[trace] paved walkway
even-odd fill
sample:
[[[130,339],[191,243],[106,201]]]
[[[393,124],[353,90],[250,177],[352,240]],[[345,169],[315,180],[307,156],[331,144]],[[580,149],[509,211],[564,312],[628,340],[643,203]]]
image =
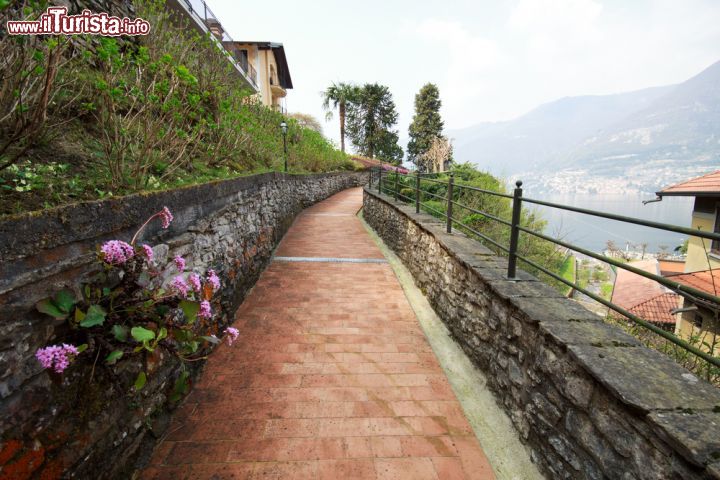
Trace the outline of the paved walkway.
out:
[[[237,312],[238,342],[232,348],[224,344],[211,355],[201,380],[173,418],[167,437],[159,444],[142,478],[149,479],[358,479],[493,479],[493,473],[444,375],[393,272],[355,214],[362,205],[362,190],[351,188],[302,212],[278,247],[275,258]]]

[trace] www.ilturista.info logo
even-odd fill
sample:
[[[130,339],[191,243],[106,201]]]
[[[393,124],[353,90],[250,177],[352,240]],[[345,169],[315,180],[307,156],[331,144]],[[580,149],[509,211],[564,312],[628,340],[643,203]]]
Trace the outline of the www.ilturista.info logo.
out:
[[[107,36],[140,35],[147,35],[150,31],[150,23],[140,18],[132,19],[125,17],[110,16],[106,13],[94,13],[89,10],[84,10],[80,15],[67,15],[67,7],[50,7],[35,21],[8,21],[6,25],[8,35],[41,35],[58,34],[65,35],[86,34]]]

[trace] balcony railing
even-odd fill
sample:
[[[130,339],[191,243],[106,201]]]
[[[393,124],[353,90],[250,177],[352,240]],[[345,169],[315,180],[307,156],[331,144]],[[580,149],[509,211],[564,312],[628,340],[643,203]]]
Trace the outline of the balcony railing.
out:
[[[240,62],[232,52],[225,47],[225,42],[234,42],[233,38],[226,32],[218,18],[212,11],[204,0],[178,0],[183,3],[196,18],[197,22],[203,25],[213,34],[215,38],[220,44],[219,46],[230,53],[231,60],[239,70],[241,70],[250,81],[253,87],[257,89],[257,74],[253,66],[246,62]]]
[[[246,70],[249,76],[255,85],[257,86],[257,74],[255,69],[249,62],[246,66],[247,68]]]
[[[518,261],[522,262],[617,312],[637,325],[662,337],[673,344],[698,357],[717,369],[720,365],[720,358],[694,345],[674,334],[665,330],[574,282],[566,279],[536,262],[518,253],[518,243],[521,234],[533,236],[633,273],[654,281],[671,290],[696,305],[700,305],[712,311],[720,311],[720,297],[668,278],[653,274],[628,264],[570,243],[527,228],[520,223],[523,203],[538,205],[668,231],[715,241],[720,240],[720,233],[716,233],[607,213],[523,197],[522,182],[517,182],[513,194],[507,194],[455,183],[452,173],[444,180],[429,177],[437,174],[402,174],[397,171],[389,172],[376,168],[371,171],[370,186],[378,191],[393,196],[395,200],[414,204],[416,213],[423,210],[445,220],[447,233],[451,233],[454,226],[490,245],[500,253],[508,256],[507,275],[509,279],[516,279]],[[458,202],[463,190],[502,198],[512,202],[511,219],[504,219]],[[509,245],[503,244],[457,219],[453,214],[453,209],[461,209],[505,226],[510,229]],[[422,189],[423,185],[433,184],[442,186],[434,192]],[[429,199],[440,203],[433,207],[424,203]],[[411,197],[407,195],[409,189],[413,192]]]
[[[257,84],[257,74],[255,68],[249,62],[247,56],[241,56],[238,50],[234,50],[233,54],[235,58],[242,68],[245,71],[255,84]]]

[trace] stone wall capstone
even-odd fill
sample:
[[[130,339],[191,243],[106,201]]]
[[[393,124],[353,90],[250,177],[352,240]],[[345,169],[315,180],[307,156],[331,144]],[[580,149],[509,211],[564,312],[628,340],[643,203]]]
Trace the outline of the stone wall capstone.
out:
[[[446,234],[444,222],[365,188],[363,217],[411,271],[416,283],[467,355],[486,376],[498,403],[505,409],[534,460],[549,479],[720,479],[720,390],[698,378],[659,352],[643,347],[638,341],[526,273],[520,271],[518,281],[506,278],[507,261],[461,233]]]
[[[176,217],[168,230],[161,230],[157,221],[150,224],[140,240],[156,245],[156,255],[184,255],[189,268],[214,268],[224,284],[219,298],[224,312],[217,325],[222,328],[231,322],[235,310],[267,264],[274,249],[300,210],[346,188],[361,186],[367,179],[366,172],[302,175],[270,173],[171,190],[82,203],[0,219],[0,360],[0,478],[130,478],[134,465],[150,454],[156,440],[168,424],[168,394],[181,369],[177,358],[170,356],[142,360],[122,361],[115,368],[93,367],[93,360],[81,356],[59,379],[44,372],[33,354],[40,347],[64,341],[70,333],[65,321],[56,321],[35,311],[35,302],[62,288],[75,288],[97,270],[96,253],[98,245],[109,239],[129,240],[140,225],[154,213],[167,206]],[[146,386],[137,394],[127,395],[143,360],[150,373]],[[202,366],[199,361],[189,367],[195,377]]]

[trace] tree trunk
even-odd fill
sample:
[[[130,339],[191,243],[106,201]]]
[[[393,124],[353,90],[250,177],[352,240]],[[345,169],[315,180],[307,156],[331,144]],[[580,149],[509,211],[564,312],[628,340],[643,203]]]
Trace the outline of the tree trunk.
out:
[[[340,136],[341,150],[344,154],[345,150],[345,103],[341,102],[339,106],[340,130]]]
[[[375,158],[374,154],[375,152],[375,133],[374,124],[371,123],[367,131],[367,136],[366,140],[367,147],[366,147],[370,158]]]

